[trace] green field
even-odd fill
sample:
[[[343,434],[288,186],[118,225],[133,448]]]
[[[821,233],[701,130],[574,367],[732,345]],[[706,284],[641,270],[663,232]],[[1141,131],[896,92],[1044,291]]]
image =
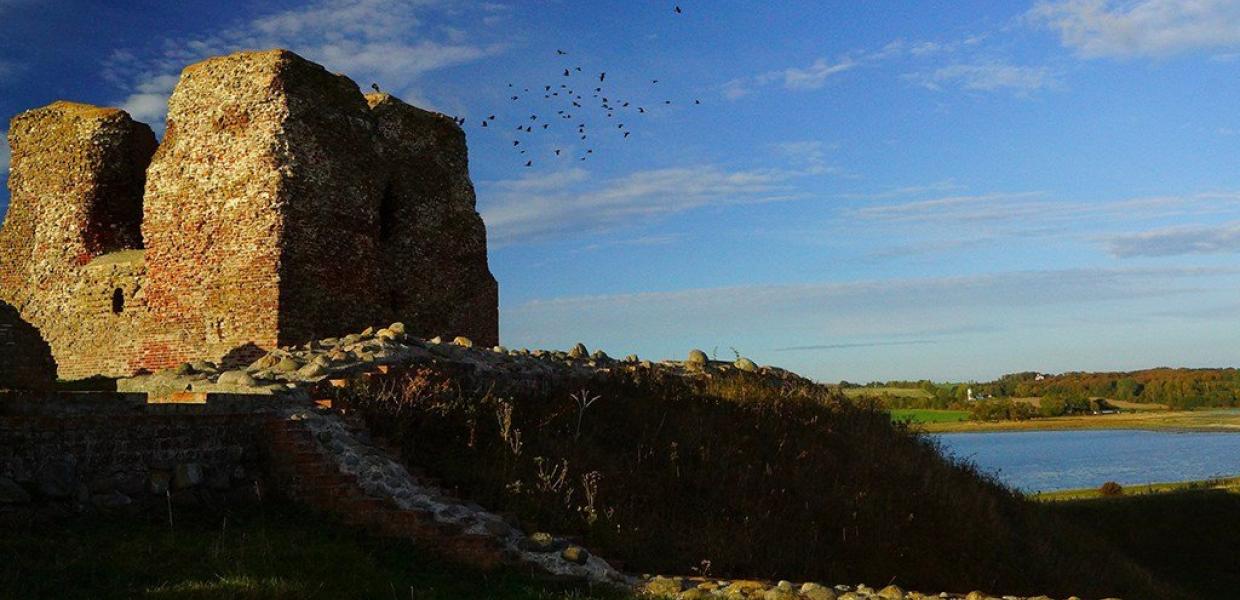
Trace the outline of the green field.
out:
[[[517,571],[483,572],[436,558],[433,552],[403,540],[377,539],[339,525],[308,511],[285,505],[267,503],[245,511],[224,513],[201,509],[176,509],[171,528],[166,513],[158,511],[150,515],[74,519],[48,524],[5,525],[0,540],[0,599],[237,599],[389,599],[444,600],[466,598],[492,598],[498,600],[619,600],[632,595],[541,580]]]
[[[929,394],[925,391],[919,388],[877,387],[867,387],[851,388],[843,388],[842,391],[848,398],[867,397],[878,397],[883,395],[887,395],[897,397],[928,398]]]
[[[924,409],[892,409],[888,411],[894,421],[907,421],[914,424],[935,423],[950,423],[963,421],[967,419],[969,415],[968,411]]]

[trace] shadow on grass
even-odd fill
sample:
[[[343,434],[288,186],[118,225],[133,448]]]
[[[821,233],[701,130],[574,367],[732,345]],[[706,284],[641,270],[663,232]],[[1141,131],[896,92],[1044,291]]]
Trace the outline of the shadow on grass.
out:
[[[1232,598],[1240,588],[1240,492],[1217,489],[1213,490],[1193,490],[1146,495],[1056,502],[1047,505],[1049,510],[1107,539],[1155,575],[1203,598]]]
[[[113,599],[326,599],[355,598],[431,600],[469,598],[529,600],[618,600],[627,596],[612,590],[588,589],[545,581],[517,571],[482,572],[437,558],[432,548],[421,548],[408,541],[376,539],[359,533],[292,506],[267,504],[263,507],[225,513],[202,510],[175,513],[175,527],[170,530],[166,515],[76,519],[59,523],[9,527],[0,538],[0,598]]]

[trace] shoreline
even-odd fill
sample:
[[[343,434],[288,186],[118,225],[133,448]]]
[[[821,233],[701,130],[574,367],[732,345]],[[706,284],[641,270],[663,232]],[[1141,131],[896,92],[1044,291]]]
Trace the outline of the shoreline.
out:
[[[1194,411],[1148,411],[1110,415],[1081,415],[1066,417],[1049,417],[1018,421],[979,422],[975,421],[935,422],[914,422],[910,426],[926,433],[992,433],[1036,431],[1097,430],[1142,430],[1175,432],[1240,433],[1240,409],[1214,409]]]
[[[1103,496],[1097,488],[1081,488],[1025,493],[1027,499],[1039,502],[1050,502],[1139,497],[1186,492],[1219,490],[1234,493],[1240,493],[1240,473],[1233,476],[1207,479],[1175,482],[1157,482],[1124,486],[1124,493],[1116,496]]]

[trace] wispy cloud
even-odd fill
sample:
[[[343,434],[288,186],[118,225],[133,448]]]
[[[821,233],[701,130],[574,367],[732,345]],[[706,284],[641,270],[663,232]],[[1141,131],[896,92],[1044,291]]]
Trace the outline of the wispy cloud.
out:
[[[1240,3],[1229,0],[1062,0],[1040,2],[1027,15],[1031,22],[1057,31],[1063,44],[1074,49],[1082,57],[1154,57],[1205,49],[1223,49],[1240,47]]]
[[[497,181],[482,184],[480,209],[488,225],[489,238],[498,245],[543,240],[608,229],[622,225],[645,221],[706,206],[767,202],[788,198],[796,193],[791,181],[805,173],[786,169],[729,170],[712,165],[645,170],[591,185],[589,174],[580,169],[543,176],[529,176],[514,180]]]
[[[1085,320],[1117,314],[1100,308],[1114,302],[1132,302],[1197,293],[1203,289],[1235,289],[1238,270],[1171,268],[1166,269],[1084,269],[1008,272],[963,277],[917,278],[791,285],[756,285],[536,300],[505,310],[505,335],[525,343],[570,343],[584,332],[601,332],[609,345],[624,347],[678,347],[684,344],[734,343],[737,347],[774,349],[824,346],[819,341],[827,338],[835,344],[865,344],[880,340],[936,340],[966,332],[1018,330],[1028,327],[1045,327],[1048,314],[1060,320],[1078,315]]]
[[[729,99],[737,99],[750,94],[757,89],[779,83],[785,89],[797,91],[816,90],[825,86],[828,80],[841,73],[854,69],[862,64],[861,59],[845,56],[838,59],[819,58],[806,67],[792,67],[776,70],[750,77],[738,78],[731,80],[723,85],[724,96]]]
[[[905,78],[931,90],[940,91],[947,87],[956,87],[967,90],[978,91],[1010,91],[1020,95],[1026,95],[1042,89],[1059,87],[1061,83],[1053,71],[1047,67],[1014,65],[1001,62],[987,62],[974,64],[953,64],[938,68],[932,71],[907,74]]]
[[[1191,226],[1162,228],[1145,232],[1114,236],[1105,241],[1111,255],[1121,258],[1142,257],[1159,257],[1195,254],[1223,254],[1240,253],[1240,223],[1230,223],[1216,226]]]
[[[1088,218],[1162,219],[1240,214],[1240,193],[1223,192],[1178,196],[1141,197],[1109,201],[1065,201],[1052,198],[1045,193],[1033,191],[948,196],[923,200],[865,206],[853,210],[851,214],[860,219],[907,223],[958,222],[1060,223]]]
[[[823,344],[783,347],[774,349],[777,352],[833,350],[876,347],[899,346],[922,345],[930,345],[942,343],[941,341],[929,340],[909,340],[905,341],[895,340],[884,341],[841,343]]]
[[[423,14],[429,11],[449,12],[458,10],[440,0],[407,0],[399,3],[380,0],[321,0],[311,5],[266,15],[206,36],[188,40],[164,40],[160,51],[153,58],[133,50],[118,50],[105,62],[105,76],[129,91],[119,104],[138,119],[159,125],[165,116],[166,104],[183,66],[210,56],[242,49],[285,47],[361,82],[374,81],[410,100],[424,105],[433,103],[423,97],[418,88],[419,77],[427,72],[472,62],[504,50],[503,43],[470,41],[457,30],[440,28],[433,30],[423,27]]]

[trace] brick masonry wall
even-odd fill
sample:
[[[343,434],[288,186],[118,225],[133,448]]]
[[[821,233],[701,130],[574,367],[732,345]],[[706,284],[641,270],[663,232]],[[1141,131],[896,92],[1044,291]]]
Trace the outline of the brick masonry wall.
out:
[[[166,492],[251,494],[263,470],[260,443],[264,425],[270,418],[266,413],[230,414],[178,414],[175,407],[166,414],[146,413],[140,408],[117,412],[47,411],[58,404],[57,397],[41,401],[42,410],[30,415],[5,412],[0,401],[0,511],[57,503],[101,507],[162,500]],[[26,502],[4,502],[3,489],[16,485],[27,495]],[[113,404],[124,404],[118,397]]]
[[[26,320],[36,326],[50,345],[64,378],[100,373],[121,375],[128,370],[123,356],[115,350],[116,341],[136,339],[132,318],[111,318],[111,295],[118,289],[136,292],[136,268],[124,266],[102,270],[87,268],[99,256],[141,247],[139,225],[145,169],[156,143],[149,126],[134,122],[124,111],[58,101],[46,107],[24,112],[13,119],[8,137],[13,154],[10,177],[11,205],[0,233],[0,299],[14,305]]]
[[[366,96],[377,120],[379,145],[388,167],[382,219],[383,266],[393,319],[404,322],[412,333],[426,338],[463,335],[484,346],[498,345],[498,286],[488,267],[486,229],[476,209],[475,191],[468,174],[468,155],[464,131],[449,117],[416,108],[386,94],[370,94]]]

